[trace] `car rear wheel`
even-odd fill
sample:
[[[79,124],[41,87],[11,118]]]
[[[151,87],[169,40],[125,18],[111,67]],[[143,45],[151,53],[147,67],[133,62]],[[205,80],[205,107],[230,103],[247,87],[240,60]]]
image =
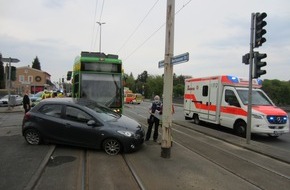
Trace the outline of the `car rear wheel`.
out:
[[[103,148],[108,155],[117,155],[121,150],[121,146],[120,142],[115,139],[109,139],[105,140],[103,144]]]
[[[27,129],[29,130],[25,131],[24,135],[25,139],[26,140],[28,144],[35,145],[37,145],[41,143],[41,137],[38,131],[34,129]]]

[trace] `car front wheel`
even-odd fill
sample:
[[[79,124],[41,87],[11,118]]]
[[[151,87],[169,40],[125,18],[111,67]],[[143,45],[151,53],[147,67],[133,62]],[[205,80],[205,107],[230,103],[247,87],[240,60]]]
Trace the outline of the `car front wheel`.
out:
[[[121,150],[121,146],[120,142],[115,139],[109,139],[105,140],[103,144],[103,148],[108,155],[117,155]]]
[[[41,143],[41,137],[38,131],[34,129],[27,129],[29,130],[25,131],[24,135],[25,139],[26,140],[28,144],[35,145],[37,145]]]

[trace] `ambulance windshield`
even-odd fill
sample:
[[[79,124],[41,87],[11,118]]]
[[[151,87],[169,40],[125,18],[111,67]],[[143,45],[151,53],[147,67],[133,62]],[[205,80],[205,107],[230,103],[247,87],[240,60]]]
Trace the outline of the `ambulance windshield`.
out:
[[[268,97],[262,92],[263,91],[253,89],[252,92],[252,105],[265,105],[263,106],[271,105],[272,107],[272,104]],[[237,89],[237,92],[244,105],[247,105],[248,103],[248,89]]]

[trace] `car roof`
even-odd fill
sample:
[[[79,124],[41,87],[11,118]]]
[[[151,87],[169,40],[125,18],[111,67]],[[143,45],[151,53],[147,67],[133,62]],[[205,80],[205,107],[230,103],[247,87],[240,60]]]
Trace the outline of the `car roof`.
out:
[[[83,105],[94,104],[100,106],[102,106],[93,101],[88,99],[79,98],[65,97],[56,97],[54,98],[50,98],[44,99],[40,101],[41,104],[48,103],[66,104],[77,104],[83,106]]]
[[[88,107],[88,105],[94,105],[100,108],[107,109],[111,110],[111,109],[105,106],[99,104],[89,99],[80,98],[62,97],[57,97],[55,98],[49,98],[41,100],[35,107],[37,107],[41,106],[45,104],[59,104],[63,105],[64,104],[69,105],[73,105],[83,107]]]

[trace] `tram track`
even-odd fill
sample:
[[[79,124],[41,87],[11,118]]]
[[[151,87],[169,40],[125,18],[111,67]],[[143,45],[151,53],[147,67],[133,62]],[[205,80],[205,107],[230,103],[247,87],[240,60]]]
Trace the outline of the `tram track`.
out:
[[[145,189],[139,177],[129,161],[127,159],[125,154],[121,154],[114,156],[108,155],[101,151],[86,149],[82,149],[59,146],[56,146],[54,150],[48,152],[45,158],[37,171],[25,189],[34,190],[54,188],[61,189],[74,189],[78,190],[103,189],[115,189],[121,187],[127,189],[138,189],[142,190]],[[72,184],[67,184],[63,182],[69,182]]]
[[[197,132],[192,129],[186,128],[180,125],[174,124],[173,130],[174,132],[174,143],[176,143],[180,146],[186,149],[197,154],[229,172],[261,189],[267,189],[272,185],[274,189],[280,182],[280,187],[286,184],[290,185],[290,168],[288,164],[279,161],[253,152],[245,149],[212,137],[207,136],[204,134]],[[273,183],[269,183],[269,181],[275,181],[275,186]],[[249,173],[255,173],[255,176]],[[256,176],[264,176],[262,178]]]
[[[126,154],[121,154],[113,156],[107,155],[103,152],[97,152],[94,150],[87,150],[85,157],[84,173],[82,178],[85,180],[84,185],[82,188],[83,190],[96,189],[114,189],[118,188],[125,189],[138,189],[142,190],[145,189],[139,177],[130,162],[126,157]]]
[[[271,156],[259,153],[246,148],[215,137],[207,135],[207,134],[194,129],[193,127],[189,127],[173,122],[172,133],[174,145],[175,144],[189,151],[194,154],[196,154],[223,169],[252,185],[258,189],[274,189],[278,187],[282,189],[287,189],[290,185],[290,167],[289,163]],[[140,121],[144,126],[148,126],[144,121],[144,117],[142,114],[138,114]],[[130,115],[136,113],[130,111]]]
[[[264,169],[274,173],[290,180],[290,172],[286,171],[287,173],[287,175],[284,174],[280,172],[276,172],[277,168],[279,168],[279,170],[283,170],[283,169],[284,165],[286,165],[288,164],[284,162],[279,160],[275,161],[278,163],[281,163],[282,167],[281,167],[270,165],[267,167],[263,165],[257,161],[251,160],[252,159],[248,156],[249,157],[242,156],[231,149],[231,150],[224,148],[221,147],[220,144],[226,144],[233,147],[236,147],[232,149],[239,149],[242,150],[243,148],[237,146],[221,140],[211,137],[206,137],[208,138],[212,138],[216,140],[222,142],[218,144],[220,145],[218,146],[213,143],[209,144],[204,141],[202,142],[205,143],[209,146],[211,146],[220,151],[222,151],[228,154],[230,154],[237,158],[253,164],[258,166]],[[274,159],[264,155],[261,155],[260,158],[263,158],[264,162],[271,161]],[[175,129],[172,129],[176,132],[181,133],[186,136],[190,136],[186,133]],[[245,149],[242,151],[250,153],[252,151],[248,150],[245,150]],[[179,145],[187,148],[187,147],[181,144]],[[191,130],[193,129],[186,128],[186,129]],[[179,125],[181,127],[185,127],[183,126]],[[177,126],[177,124],[174,125]],[[191,135],[190,138],[192,138]]]

